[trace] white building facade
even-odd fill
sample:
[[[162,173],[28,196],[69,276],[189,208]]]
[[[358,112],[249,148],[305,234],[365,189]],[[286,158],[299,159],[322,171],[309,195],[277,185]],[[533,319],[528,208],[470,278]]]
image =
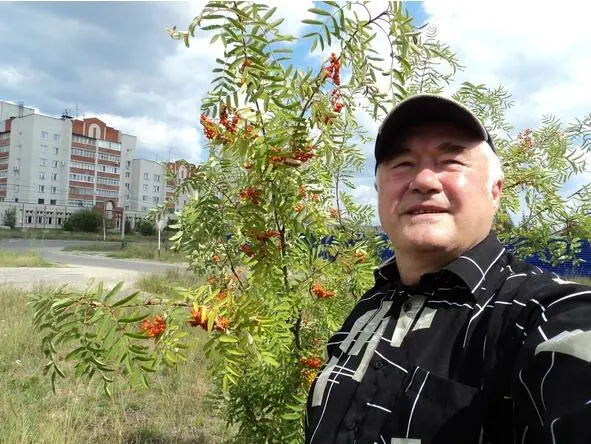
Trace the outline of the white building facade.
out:
[[[133,159],[132,164],[131,203],[130,210],[145,213],[155,206],[164,202],[166,188],[165,177],[165,169],[164,165],[155,161],[140,159]]]

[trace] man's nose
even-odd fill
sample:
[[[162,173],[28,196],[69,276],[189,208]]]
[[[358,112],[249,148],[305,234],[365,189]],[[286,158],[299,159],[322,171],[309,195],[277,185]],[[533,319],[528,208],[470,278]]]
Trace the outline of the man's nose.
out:
[[[442,187],[439,177],[438,173],[429,167],[422,167],[417,173],[414,177],[409,186],[412,191],[417,191],[423,193],[428,193],[441,191]]]

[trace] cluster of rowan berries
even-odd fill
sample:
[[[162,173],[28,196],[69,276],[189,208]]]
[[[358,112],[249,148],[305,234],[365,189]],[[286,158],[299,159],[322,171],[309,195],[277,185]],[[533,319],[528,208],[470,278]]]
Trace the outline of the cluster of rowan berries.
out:
[[[236,110],[233,110],[234,114],[230,121],[229,117],[230,117],[226,106],[223,106],[220,113],[220,122],[229,133],[235,134],[239,131],[237,127],[240,117]]]
[[[195,327],[199,326],[205,330],[207,330],[208,326],[208,321],[207,310],[205,306],[201,306],[192,309],[191,314],[191,318],[192,318],[189,322],[190,325]],[[229,323],[228,319],[220,316],[215,318],[214,325],[214,330],[221,331],[226,331],[228,327]]]
[[[325,289],[322,285],[318,283],[314,283],[311,289],[312,291],[318,298],[325,299],[333,297],[335,293],[336,292]]]
[[[240,198],[243,199],[250,199],[251,201],[254,205],[258,205],[260,201],[260,190],[255,189],[253,186],[249,186],[247,189],[243,190],[240,191]]]
[[[306,147],[302,148],[298,148],[295,150],[294,157],[295,159],[300,161],[304,163],[311,159],[311,158],[315,157],[315,154],[311,145],[307,145]]]
[[[212,261],[215,263],[219,263],[221,259],[219,255],[215,254],[213,255],[212,256]]]
[[[305,208],[304,204],[300,203],[297,203],[294,208],[297,213],[299,213]]]
[[[143,321],[140,326],[140,331],[146,333],[150,337],[158,337],[163,334],[166,328],[166,322],[162,316],[158,315],[152,320],[148,318]]]
[[[268,158],[270,162],[275,163],[282,163],[284,160],[285,159],[281,156],[277,155],[270,155]],[[272,153],[277,154],[281,152],[281,149],[277,147],[272,147],[271,150]]]
[[[336,86],[339,86],[341,81],[340,78],[340,70],[341,66],[340,59],[335,53],[331,53],[329,66],[324,69],[323,76],[323,80],[329,78],[331,79]]]
[[[345,106],[344,102],[341,100],[342,96],[339,90],[338,89],[334,89],[331,93],[331,102],[332,108],[334,112],[339,113]]]
[[[280,237],[280,232],[277,230],[268,230],[261,233],[256,234],[256,239],[263,242],[271,238],[276,238]]]
[[[332,207],[331,209],[330,207],[329,213],[331,218],[335,219],[339,217],[339,212],[337,208]]]
[[[533,131],[531,129],[527,129],[522,132],[519,133],[517,137],[518,141],[524,150],[526,151],[531,149],[533,145],[533,141],[532,136]]]
[[[255,253],[253,249],[247,244],[245,243],[240,247],[240,251],[242,251],[245,255],[249,257],[253,257]]]
[[[321,359],[317,357],[313,357],[309,358],[302,357],[299,361],[301,365],[314,369],[319,369],[322,365],[322,361]]]
[[[214,140],[218,137],[219,133],[217,128],[215,124],[212,120],[207,117],[205,113],[202,113],[200,117],[200,123],[202,124],[204,133],[207,139]]]
[[[239,70],[241,74],[247,66],[248,67],[251,63],[251,61],[250,60],[246,58],[242,63],[240,68]]]

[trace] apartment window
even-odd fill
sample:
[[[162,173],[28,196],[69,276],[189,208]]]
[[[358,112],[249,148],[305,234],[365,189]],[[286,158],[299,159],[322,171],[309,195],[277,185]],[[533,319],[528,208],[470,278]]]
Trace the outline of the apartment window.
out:
[[[48,146],[43,144],[41,146],[41,150],[43,153],[47,153],[47,150]]]
[[[57,160],[53,160],[52,162],[52,166],[53,168],[57,168],[58,166],[58,162]]]
[[[39,175],[39,179],[41,180],[45,180],[46,178],[46,173],[43,171],[41,171]]]
[[[54,154],[57,155],[59,154],[59,147],[54,147],[53,150]]]
[[[57,190],[58,189],[54,186],[51,186],[50,190],[51,194],[56,194]]]
[[[53,181],[57,181],[57,173],[52,173],[51,176],[51,180]]]
[[[153,178],[155,182],[156,181],[160,181],[160,175],[158,174],[154,174]]]
[[[56,199],[50,199],[50,204],[52,205],[56,205]]]
[[[144,180],[149,181],[149,173],[144,173]]]
[[[125,175],[126,178],[130,178],[130,172],[126,172]]]
[[[40,193],[44,193],[45,191],[45,187],[44,185],[40,185],[38,186],[38,190]]]
[[[42,139],[44,140],[48,140],[48,135],[50,134],[46,131],[42,131],[41,134]]]
[[[129,190],[130,188],[130,183],[125,183],[125,188]]]
[[[147,207],[142,207],[142,211],[145,212],[147,211]]]
[[[39,198],[38,200],[38,204],[44,204],[44,200],[43,198]],[[41,220],[38,221],[41,223]]]
[[[148,191],[148,186],[149,185],[145,184],[143,186],[143,191],[147,191],[146,192]]]
[[[54,138],[53,139],[55,143],[59,143],[60,141],[60,135],[58,134],[54,134]]]
[[[126,163],[126,167],[129,169],[131,166],[131,161],[128,160]]]
[[[41,158],[40,161],[40,166],[46,166],[47,164],[47,159],[43,158]]]
[[[153,203],[158,204],[159,202],[159,197],[155,196],[153,198]]]
[[[148,201],[148,197],[147,195],[143,195],[142,198],[142,200],[145,201],[143,202]]]
[[[160,186],[153,186],[153,192],[155,192],[155,193],[160,191]]]

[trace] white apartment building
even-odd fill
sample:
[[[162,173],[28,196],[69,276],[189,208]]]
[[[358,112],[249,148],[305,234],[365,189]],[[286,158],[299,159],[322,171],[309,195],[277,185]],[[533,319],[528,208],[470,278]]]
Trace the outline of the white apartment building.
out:
[[[136,211],[144,213],[159,204],[164,202],[166,188],[165,175],[166,174],[164,165],[155,161],[140,159],[134,159],[132,162],[132,181],[129,192],[131,201],[130,208],[132,211]]]
[[[70,149],[72,141],[72,121],[68,119],[60,119],[38,114],[29,114],[21,117],[13,117],[0,122],[0,188],[0,200],[18,203],[31,203],[47,205],[65,205],[69,203],[67,199]]]

